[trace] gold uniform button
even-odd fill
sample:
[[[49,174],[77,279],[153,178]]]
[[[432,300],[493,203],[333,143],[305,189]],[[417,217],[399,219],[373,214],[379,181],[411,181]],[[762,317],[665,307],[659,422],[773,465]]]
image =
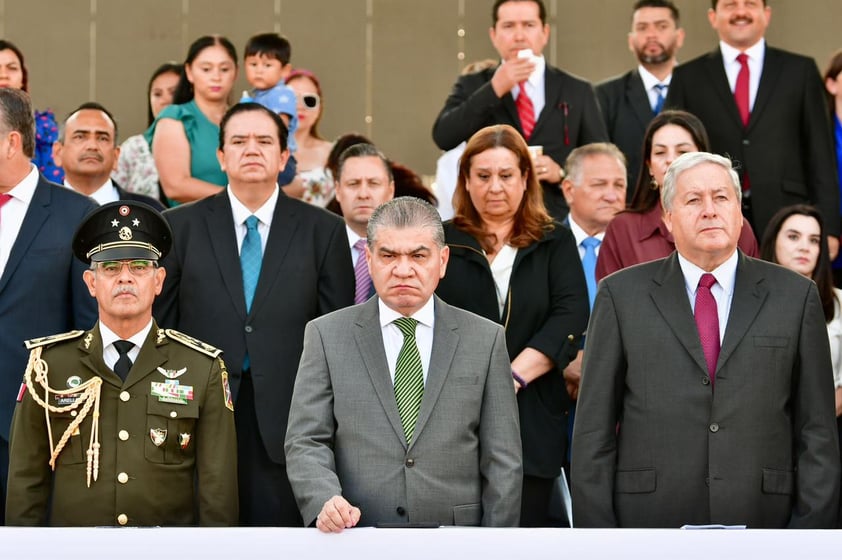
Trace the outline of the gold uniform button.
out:
[[[129,439],[129,433],[125,430],[120,430],[118,434],[118,438],[122,441],[125,441]]]
[[[117,517],[117,521],[119,525],[126,525],[128,522],[128,518],[126,514],[119,514]]]
[[[129,393],[126,391],[122,391],[119,396],[120,400],[124,402],[125,402],[129,401],[131,397]]]
[[[175,411],[171,411],[170,413],[170,417],[172,418],[176,418],[177,416],[177,412]]]
[[[126,472],[122,472],[118,474],[117,479],[121,484],[124,484],[128,482],[129,478],[129,477]]]
[[[78,412],[74,410],[69,414],[73,417],[76,417],[78,413],[76,413]]]

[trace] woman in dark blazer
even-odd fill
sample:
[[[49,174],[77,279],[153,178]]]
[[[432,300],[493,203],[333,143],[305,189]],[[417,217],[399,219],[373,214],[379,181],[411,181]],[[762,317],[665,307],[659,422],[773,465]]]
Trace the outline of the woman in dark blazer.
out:
[[[524,475],[521,526],[549,526],[548,507],[554,479],[558,476],[566,455],[566,422],[570,402],[561,371],[576,354],[588,317],[588,296],[580,259],[571,232],[551,219],[544,206],[541,187],[536,178],[526,143],[515,129],[506,124],[481,129],[469,141],[461,160],[454,202],[454,219],[445,225],[446,240],[451,252],[446,274],[436,291],[445,301],[502,324],[506,329],[507,346],[512,364],[513,383],[518,396],[524,463]]]

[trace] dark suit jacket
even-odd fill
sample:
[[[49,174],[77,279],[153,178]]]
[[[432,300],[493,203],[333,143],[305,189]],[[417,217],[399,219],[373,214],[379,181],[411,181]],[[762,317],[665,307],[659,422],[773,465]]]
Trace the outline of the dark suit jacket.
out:
[[[824,96],[824,88],[815,63],[812,59],[767,46],[762,73],[755,102],[747,128],[743,127],[725,72],[719,49],[677,67],[674,72],[667,99],[667,106],[684,109],[698,116],[705,125],[714,152],[730,156],[736,163],[741,173],[749,173],[754,230],[761,237],[770,218],[780,208],[791,204],[807,202],[816,205],[824,217],[827,233],[840,235],[840,212],[838,179],[836,173],[832,139]]]
[[[23,345],[25,340],[75,329],[88,329],[95,323],[97,315],[96,300],[91,297],[82,279],[86,265],[74,257],[71,247],[73,234],[85,215],[97,207],[95,202],[71,190],[40,178],[0,281],[0,384],[0,437],[7,442],[16,397],[27,362],[28,354]]]
[[[254,388],[255,406],[261,436],[270,458],[280,464],[284,463],[283,443],[293,386],[303,345],[304,327],[310,319],[353,303],[354,281],[344,223],[336,216],[303,202],[280,195],[275,209],[251,312],[246,313],[239,255],[228,194],[223,190],[219,194],[171,209],[164,213],[173,230],[174,246],[162,264],[167,272],[164,288],[155,305],[155,314],[162,326],[176,328],[223,350],[235,399],[238,393],[244,357],[248,352]]]
[[[529,144],[543,146],[543,152],[562,167],[568,154],[577,147],[591,142],[606,141],[608,138],[591,85],[587,82],[547,64],[545,72],[545,105],[537,119]],[[490,82],[496,67],[460,77],[453,88],[433,127],[433,139],[442,150],[449,150],[467,140],[480,129],[495,124],[509,124],[523,134],[517,111],[511,92],[498,99],[491,86]],[[545,201],[551,213],[560,221],[567,215],[567,207],[558,184],[543,183]]]
[[[837,434],[835,426],[833,379],[824,317],[815,284],[787,269],[739,254],[733,300],[712,387],[677,255],[619,271],[601,281],[588,331],[573,439],[572,489],[575,526],[583,527],[678,527],[684,524],[746,524],[750,528],[835,528],[840,478]]]
[[[530,383],[528,387],[518,392],[518,399],[525,475],[549,478],[557,477],[566,457],[567,447],[566,424],[570,401],[561,372],[576,355],[579,347],[579,336],[584,332],[588,317],[588,299],[583,270],[572,233],[559,224],[539,241],[518,251],[512,270],[507,301],[501,318],[497,301],[496,290],[488,262],[477,241],[448,222],[445,226],[446,240],[451,252],[446,275],[440,282],[436,292],[442,299],[450,304],[473,312],[505,326],[507,346],[511,360],[528,346],[540,351],[554,362],[555,368]]]
[[[636,68],[622,75],[604,82],[596,86],[595,90],[610,141],[617,145],[626,156],[628,182],[627,201],[631,201],[636,181],[641,169],[642,161],[642,146],[646,128],[654,115],[638,69]]]

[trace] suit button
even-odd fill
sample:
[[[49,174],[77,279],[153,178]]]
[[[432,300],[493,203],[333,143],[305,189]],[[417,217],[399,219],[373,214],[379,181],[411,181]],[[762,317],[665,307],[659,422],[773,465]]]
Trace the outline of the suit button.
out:
[[[118,474],[117,479],[121,484],[125,484],[129,481],[129,477],[126,472],[122,472]]]
[[[244,330],[245,330],[246,333],[252,333],[253,331],[253,327],[250,325],[246,325]]]
[[[410,459],[412,458],[405,460],[405,466],[409,468],[410,468],[414,467],[415,463],[414,459]]]
[[[129,401],[131,397],[129,393],[126,391],[122,391],[119,396],[120,400],[124,402],[125,402]]]
[[[119,525],[123,526],[127,524],[128,522],[128,518],[126,514],[119,514],[117,517],[117,521]]]
[[[704,376],[701,381],[703,385],[710,385],[710,379],[708,376]]]
[[[177,412],[173,410],[173,411],[170,412],[169,416],[172,418],[176,418],[178,416]]]
[[[122,441],[125,441],[129,439],[129,433],[125,430],[120,430],[118,434],[118,438]]]
[[[743,139],[742,142],[742,144],[746,146],[750,145],[750,140],[748,139]]]
[[[709,427],[710,431],[714,433],[718,432],[720,428],[718,424],[716,423],[711,423]]]
[[[78,412],[74,410],[70,412],[71,417],[76,417],[78,413],[76,413]]]
[[[406,510],[401,506],[398,506],[396,509],[396,513],[400,516],[404,516],[406,514]]]

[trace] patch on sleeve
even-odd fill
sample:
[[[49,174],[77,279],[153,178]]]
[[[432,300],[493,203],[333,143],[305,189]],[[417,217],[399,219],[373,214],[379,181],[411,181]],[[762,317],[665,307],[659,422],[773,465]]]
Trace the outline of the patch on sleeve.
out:
[[[222,358],[219,358],[219,361],[221,369],[221,378],[224,400],[226,408],[233,412],[234,408],[232,394],[230,388],[228,374],[226,367]]]
[[[24,396],[27,390],[25,382],[22,382],[17,396],[17,401],[18,403],[22,402]]]

